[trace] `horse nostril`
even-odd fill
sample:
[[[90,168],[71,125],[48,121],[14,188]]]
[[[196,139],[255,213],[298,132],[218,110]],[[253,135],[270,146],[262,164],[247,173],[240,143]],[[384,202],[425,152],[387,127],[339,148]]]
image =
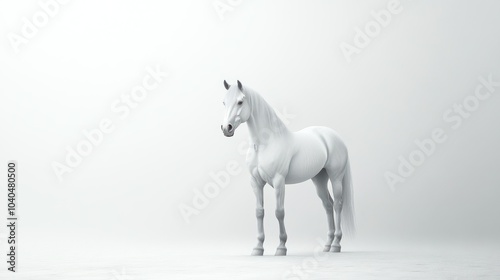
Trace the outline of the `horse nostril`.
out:
[[[223,132],[223,125],[221,125],[221,129]]]
[[[228,124],[228,132],[231,132],[233,128],[231,124]]]

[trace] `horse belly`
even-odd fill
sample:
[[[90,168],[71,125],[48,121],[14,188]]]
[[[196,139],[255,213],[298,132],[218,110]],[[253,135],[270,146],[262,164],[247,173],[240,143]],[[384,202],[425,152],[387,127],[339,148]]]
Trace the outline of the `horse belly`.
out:
[[[322,145],[321,141],[299,141],[299,145],[296,153],[291,160],[287,176],[285,179],[285,183],[290,184],[294,184],[306,181],[317,175],[324,167],[326,163],[328,156],[326,147]]]

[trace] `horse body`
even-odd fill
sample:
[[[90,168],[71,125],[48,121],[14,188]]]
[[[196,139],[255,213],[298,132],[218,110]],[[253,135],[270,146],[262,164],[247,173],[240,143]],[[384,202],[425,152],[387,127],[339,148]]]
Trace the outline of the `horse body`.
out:
[[[342,237],[341,218],[350,231],[354,229],[354,225],[350,171],[347,147],[335,131],[326,127],[309,127],[296,132],[291,132],[277,116],[275,112],[259,94],[238,82],[238,87],[231,87],[224,80],[224,84],[228,91],[224,103],[227,109],[224,122],[221,128],[226,136],[233,136],[236,129],[240,124],[246,122],[248,126],[251,138],[250,145],[247,155],[247,163],[251,176],[251,184],[256,196],[256,215],[258,223],[258,243],[251,254],[256,255],[262,255],[264,238],[263,221],[264,214],[263,201],[263,188],[266,183],[274,187],[276,192],[277,206],[275,213],[280,225],[280,244],[275,255],[286,255],[286,249],[285,245],[287,237],[284,224],[284,206],[285,184],[296,184],[311,179],[327,213],[329,229],[325,251],[340,252],[340,241]],[[332,182],[333,200],[328,189],[328,181]]]
[[[292,184],[299,183],[310,179],[319,174],[322,169],[327,167],[333,171],[340,170],[340,167],[345,165],[347,158],[347,149],[345,145],[334,130],[326,127],[309,127],[293,134],[294,135],[292,143],[294,150],[294,154],[290,162],[289,172],[286,178],[286,184]],[[336,177],[341,174],[331,174]]]
[[[247,154],[247,163],[251,174],[271,185],[274,174],[281,174],[285,176],[285,184],[296,184],[309,180],[318,174],[323,168],[328,167],[334,171],[341,170],[341,167],[345,166],[347,159],[347,148],[336,132],[332,129],[325,127],[309,127],[282,137],[282,139],[275,139],[267,144],[251,144]],[[337,173],[331,175],[336,177],[342,175]]]

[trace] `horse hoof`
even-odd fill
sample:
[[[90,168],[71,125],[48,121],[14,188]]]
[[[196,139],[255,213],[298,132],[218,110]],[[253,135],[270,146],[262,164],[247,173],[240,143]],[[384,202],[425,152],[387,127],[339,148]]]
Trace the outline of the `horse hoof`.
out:
[[[275,256],[286,256],[287,250],[286,248],[278,248],[275,254]]]
[[[323,248],[323,252],[329,252],[331,248],[331,246],[329,245],[325,245],[324,250]]]
[[[330,251],[331,252],[341,252],[341,246],[339,245],[332,245]]]
[[[254,248],[251,255],[254,256],[262,256],[264,251],[264,249],[262,248]]]

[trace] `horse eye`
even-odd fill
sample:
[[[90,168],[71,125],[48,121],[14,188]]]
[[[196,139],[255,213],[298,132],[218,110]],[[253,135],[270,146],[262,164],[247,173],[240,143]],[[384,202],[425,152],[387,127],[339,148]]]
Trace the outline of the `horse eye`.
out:
[[[236,104],[241,105],[243,104],[243,101],[237,101],[239,102]]]
[[[225,102],[221,102],[223,103],[224,106],[225,104]]]

